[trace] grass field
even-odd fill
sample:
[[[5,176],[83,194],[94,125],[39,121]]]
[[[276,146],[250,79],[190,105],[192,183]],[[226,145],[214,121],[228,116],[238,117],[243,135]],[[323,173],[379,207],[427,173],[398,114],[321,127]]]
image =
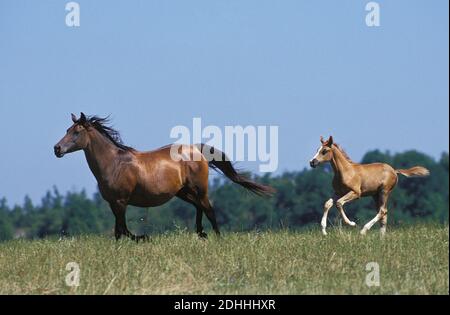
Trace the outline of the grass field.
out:
[[[211,237],[206,241],[199,240],[195,234],[182,231],[153,236],[151,242],[137,244],[126,239],[116,242],[112,237],[88,236],[62,240],[12,241],[0,243],[0,294],[449,294],[449,226],[421,225],[402,228],[391,228],[383,240],[375,229],[364,238],[354,229],[330,229],[328,237],[322,236],[318,230],[295,232],[290,231],[235,233],[225,233],[222,238]],[[78,287],[66,286],[66,264],[75,261],[80,267],[80,283]],[[378,262],[380,271],[380,286],[367,286],[365,280],[370,271],[365,271],[368,262]]]

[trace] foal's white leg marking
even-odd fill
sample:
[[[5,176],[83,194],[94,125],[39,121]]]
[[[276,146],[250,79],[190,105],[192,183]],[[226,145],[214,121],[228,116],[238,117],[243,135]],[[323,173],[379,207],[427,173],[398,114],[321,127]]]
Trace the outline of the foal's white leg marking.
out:
[[[381,224],[380,233],[382,237],[384,237],[386,232],[387,218],[387,209],[386,211],[381,219]]]
[[[358,196],[352,191],[351,191],[344,196],[338,200],[337,200],[336,204],[345,223],[351,226],[356,226],[356,223],[352,221],[349,220],[344,211],[344,207],[343,209],[344,204],[350,201],[358,198]]]
[[[370,228],[382,218],[382,215],[380,211],[374,218],[365,225],[364,226],[360,233],[363,235],[365,235],[368,230],[370,230]]]
[[[366,224],[363,228],[360,233],[364,236],[370,228],[376,223],[381,220],[381,226],[380,230],[381,236],[384,236],[386,232],[387,218],[387,208],[384,206],[382,206],[377,214],[374,219],[373,219]]]
[[[356,226],[356,223],[353,221],[349,220],[345,213],[343,208],[340,208],[340,212],[342,217],[343,217],[345,223],[351,226]]]
[[[327,223],[327,216],[330,209],[333,205],[334,202],[332,198],[331,198],[325,203],[324,207],[324,211],[323,216],[321,221],[322,233],[323,235],[327,235],[326,229]]]

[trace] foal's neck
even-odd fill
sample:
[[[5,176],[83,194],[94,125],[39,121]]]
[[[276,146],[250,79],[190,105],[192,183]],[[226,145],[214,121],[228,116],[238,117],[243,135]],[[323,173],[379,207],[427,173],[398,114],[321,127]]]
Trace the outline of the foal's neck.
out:
[[[114,166],[114,162],[117,158],[118,150],[116,146],[108,139],[102,135],[94,129],[89,131],[90,141],[88,146],[84,150],[87,161],[90,168],[97,180],[97,181],[101,182],[107,178],[109,170]]]
[[[333,153],[333,157],[331,161],[331,164],[335,174],[340,174],[352,167],[352,164],[335,145],[332,148]]]

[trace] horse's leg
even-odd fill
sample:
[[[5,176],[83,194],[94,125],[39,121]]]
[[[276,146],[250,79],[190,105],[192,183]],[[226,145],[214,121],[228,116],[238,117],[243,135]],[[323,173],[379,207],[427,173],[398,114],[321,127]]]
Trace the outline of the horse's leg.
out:
[[[384,194],[383,198],[382,199],[383,203],[381,211],[382,213],[381,223],[380,232],[381,236],[384,236],[386,232],[387,222],[388,214],[388,210],[387,203],[393,188],[391,188],[391,190]]]
[[[144,231],[144,234],[140,235],[132,235],[129,231],[128,233],[133,236],[131,236],[132,240],[135,240],[137,243],[142,240],[143,241],[145,242],[150,240],[150,238]],[[147,210],[148,212],[148,209]]]
[[[217,235],[220,235],[220,232],[217,223],[214,209],[211,205],[208,197],[206,193],[202,196],[200,200],[200,204],[204,211],[206,216],[210,222],[213,228],[213,229]]]
[[[196,201],[197,199],[196,195],[192,190],[185,188],[178,193],[177,196],[179,198],[186,202],[190,203],[196,207],[196,231],[199,237],[203,238],[207,238],[207,234],[203,231],[202,221],[203,211],[202,207],[198,205]]]
[[[387,218],[388,214],[387,213],[387,208],[386,206],[384,213],[383,211],[382,216],[380,220],[380,224],[381,224],[380,228],[380,232],[381,236],[384,236],[386,234]]]
[[[390,192],[380,191],[377,197],[377,206],[378,212],[376,216],[364,226],[360,233],[364,236],[370,228],[376,223],[380,220],[381,226],[380,232],[383,237],[386,231],[387,217],[387,202]]]
[[[115,234],[116,240],[120,239],[121,236],[124,235],[131,238],[132,240],[136,240],[136,236],[131,233],[128,229],[126,223],[126,218],[125,214],[126,210],[126,203],[122,202],[111,202],[110,206],[115,216]]]
[[[203,230],[202,222],[203,212],[202,208],[196,205],[196,231],[199,237],[202,238],[207,238],[207,235]]]
[[[326,229],[327,223],[327,218],[329,210],[330,210],[334,203],[334,199],[332,198],[331,198],[324,204],[324,208],[323,210],[324,212],[321,221],[322,233],[323,235],[327,235]]]
[[[215,214],[208,198],[208,162],[204,160],[199,163],[191,164],[188,168],[189,172],[186,176],[186,182],[185,187],[176,195],[186,201],[195,205],[197,212],[196,222],[197,226],[197,232],[200,237],[205,237],[206,233],[203,232],[203,228],[201,223],[202,219],[202,213],[203,211],[211,223],[214,231],[218,234],[220,234],[216,220]]]
[[[350,221],[346,215],[343,207],[344,205],[345,204],[360,197],[356,192],[352,191],[351,191],[336,201],[336,206],[338,209],[345,223],[351,226],[356,226],[356,223],[352,221]]]

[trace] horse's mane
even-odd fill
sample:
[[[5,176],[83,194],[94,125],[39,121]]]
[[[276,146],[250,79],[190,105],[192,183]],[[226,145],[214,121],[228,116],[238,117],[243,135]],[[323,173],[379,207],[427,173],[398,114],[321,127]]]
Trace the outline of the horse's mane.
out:
[[[341,152],[345,159],[349,162],[354,163],[348,155],[340,145],[336,143],[333,143],[337,149]]]
[[[109,117],[102,118],[97,116],[90,116],[87,120],[87,125],[91,126],[97,130],[97,131],[108,139],[116,146],[120,149],[126,151],[135,151],[135,149],[131,147],[124,145],[119,132],[107,124],[110,122]]]

